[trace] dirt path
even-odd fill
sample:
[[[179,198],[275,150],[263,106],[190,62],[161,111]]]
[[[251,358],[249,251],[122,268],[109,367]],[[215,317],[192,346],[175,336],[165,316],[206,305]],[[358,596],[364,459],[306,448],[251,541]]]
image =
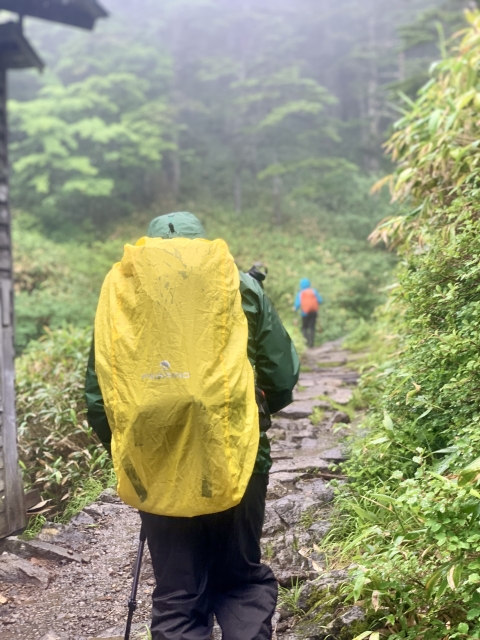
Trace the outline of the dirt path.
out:
[[[269,487],[263,545],[265,562],[270,563],[283,587],[282,602],[275,620],[278,640],[304,640],[335,636],[344,625],[362,615],[357,611],[340,609],[320,622],[318,617],[298,616],[299,612],[307,610],[313,593],[328,589],[344,577],[342,572],[328,572],[318,544],[328,531],[330,504],[334,494],[328,482],[337,472],[330,466],[342,460],[344,454],[339,444],[341,434],[332,429],[338,423],[349,422],[352,416],[351,401],[358,377],[354,367],[354,357],[341,349],[339,343],[330,343],[307,353],[294,403],[275,418],[272,430],[274,463]],[[68,526],[46,525],[38,539],[31,544],[9,539],[0,558],[0,639],[5,640],[89,640],[95,638],[123,638],[124,623],[139,530],[139,518],[135,511],[119,502],[113,491],[106,491],[99,501],[78,514]],[[143,638],[150,613],[150,595],[154,584],[151,565],[147,558],[142,575],[134,637]]]

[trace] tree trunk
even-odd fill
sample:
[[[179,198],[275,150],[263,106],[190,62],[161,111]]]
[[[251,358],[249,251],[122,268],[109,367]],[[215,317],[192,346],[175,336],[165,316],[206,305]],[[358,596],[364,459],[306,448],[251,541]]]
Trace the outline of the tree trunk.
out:
[[[273,188],[274,210],[274,221],[277,226],[281,226],[283,223],[282,196],[282,188],[283,184],[280,176],[273,176]]]
[[[372,1],[369,4],[370,11],[367,19],[368,41],[368,61],[367,106],[368,128],[368,134],[370,150],[366,159],[369,170],[374,170],[378,169],[378,160],[371,151],[379,138],[380,121],[378,100],[379,82],[379,73],[377,61],[379,50],[377,39],[377,27],[375,7]]]

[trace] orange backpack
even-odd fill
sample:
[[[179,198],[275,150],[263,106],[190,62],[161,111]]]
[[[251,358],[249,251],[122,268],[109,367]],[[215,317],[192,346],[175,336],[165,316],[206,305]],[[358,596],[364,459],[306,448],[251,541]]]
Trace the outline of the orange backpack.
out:
[[[300,298],[301,304],[301,308],[302,312],[306,314],[318,312],[320,306],[318,300],[317,296],[315,292],[311,287],[302,291]]]

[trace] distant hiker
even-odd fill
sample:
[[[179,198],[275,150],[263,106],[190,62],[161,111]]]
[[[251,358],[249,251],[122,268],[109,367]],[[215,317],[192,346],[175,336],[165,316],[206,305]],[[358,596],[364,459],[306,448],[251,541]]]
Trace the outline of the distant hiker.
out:
[[[117,477],[119,497],[139,511],[149,545],[156,581],[153,597],[152,640],[206,640],[211,637],[214,614],[219,622],[224,640],[271,640],[278,585],[270,568],[261,564],[260,540],[264,518],[268,476],[272,463],[267,430],[271,423],[270,415],[291,403],[300,363],[290,338],[261,286],[250,275],[239,272],[224,240],[206,241],[199,219],[188,213],[176,213],[154,219],[147,235],[134,246],[126,245],[122,261],[114,266],[103,285],[95,322],[95,335],[87,371],[86,390],[89,423],[112,456]]]
[[[251,277],[258,281],[263,288],[266,278],[268,274],[268,268],[260,262],[256,262],[251,268],[248,273]]]
[[[297,295],[294,308],[296,311],[301,310],[302,320],[302,332],[309,348],[314,348],[316,326],[318,318],[319,307],[323,303],[323,299],[316,289],[312,289],[310,280],[305,278],[300,281],[300,290]]]

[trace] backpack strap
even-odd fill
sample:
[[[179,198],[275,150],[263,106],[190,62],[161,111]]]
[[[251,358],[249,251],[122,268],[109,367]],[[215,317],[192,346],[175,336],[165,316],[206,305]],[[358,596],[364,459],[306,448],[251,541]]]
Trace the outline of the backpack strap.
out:
[[[266,398],[265,393],[260,388],[256,387],[255,389],[256,395],[256,399],[259,413],[260,429],[261,432],[265,433],[269,430],[272,425],[272,421],[270,412]]]

